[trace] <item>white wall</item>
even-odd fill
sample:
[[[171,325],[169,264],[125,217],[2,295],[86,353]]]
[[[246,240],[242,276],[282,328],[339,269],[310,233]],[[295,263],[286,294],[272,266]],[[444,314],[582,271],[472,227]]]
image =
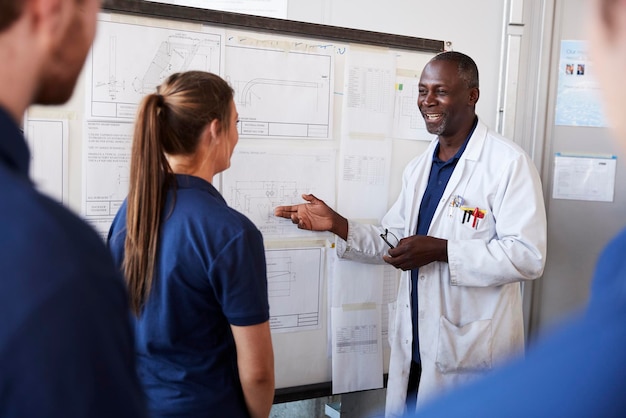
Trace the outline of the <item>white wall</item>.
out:
[[[481,95],[477,109],[479,115],[489,126],[496,128],[497,106],[504,8],[506,2],[502,0],[437,0],[433,1],[409,0],[289,0],[288,19],[293,20],[425,38],[450,41],[452,49],[468,54],[475,60],[479,68],[481,84]]]

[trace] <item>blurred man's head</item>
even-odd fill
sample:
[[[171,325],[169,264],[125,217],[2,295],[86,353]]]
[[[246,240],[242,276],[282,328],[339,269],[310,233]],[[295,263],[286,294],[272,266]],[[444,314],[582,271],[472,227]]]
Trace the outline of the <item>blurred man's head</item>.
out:
[[[61,1],[72,5],[66,10],[67,24],[64,31],[60,32],[51,50],[47,67],[43,73],[41,87],[34,99],[35,103],[46,104],[58,104],[67,101],[71,96],[75,85],[95,35],[97,14],[100,7],[100,0],[47,0],[51,1]]]
[[[589,0],[588,34],[590,41],[590,49],[594,67],[594,73],[600,83],[604,100],[605,110],[610,124],[620,139],[626,141],[626,119],[623,114],[624,110],[624,97],[626,97],[626,82],[624,76],[626,72],[626,2],[614,0]]]
[[[28,87],[18,91],[28,95],[29,104],[62,104],[70,98],[90,47],[95,35],[97,15],[101,4],[100,0],[0,0],[0,46],[6,71],[13,71],[13,80],[4,79],[0,82],[23,84]],[[32,68],[25,68],[24,53],[30,53]],[[30,51],[22,51],[26,46]],[[13,100],[9,97],[3,101]]]

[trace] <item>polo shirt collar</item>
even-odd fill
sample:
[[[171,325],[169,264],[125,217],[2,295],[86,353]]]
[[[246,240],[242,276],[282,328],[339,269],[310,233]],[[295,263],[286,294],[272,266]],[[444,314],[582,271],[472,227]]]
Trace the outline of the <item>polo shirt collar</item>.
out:
[[[0,162],[13,171],[22,175],[23,177],[28,178],[30,158],[30,153],[23,134],[11,116],[4,109],[0,107]]]
[[[452,159],[444,163],[450,163],[458,161],[461,156],[467,147],[468,143],[474,132],[478,123],[478,118],[479,117],[475,116],[473,125],[464,142],[460,149],[459,149]],[[433,153],[432,162],[440,164],[444,162],[438,158],[438,154],[440,145],[438,141]]]
[[[202,178],[191,175],[175,174],[178,189],[195,189],[208,192],[211,195],[219,198],[219,200],[225,202],[224,198],[214,186],[210,183]]]

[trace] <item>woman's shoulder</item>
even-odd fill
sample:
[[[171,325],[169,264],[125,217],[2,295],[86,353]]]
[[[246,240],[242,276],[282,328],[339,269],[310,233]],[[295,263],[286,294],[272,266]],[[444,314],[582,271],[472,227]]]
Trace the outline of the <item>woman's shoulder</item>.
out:
[[[172,215],[178,214],[209,227],[213,230],[222,230],[258,232],[256,225],[245,215],[229,205],[221,195],[196,189],[186,189],[178,194]],[[165,207],[166,215],[169,209]]]

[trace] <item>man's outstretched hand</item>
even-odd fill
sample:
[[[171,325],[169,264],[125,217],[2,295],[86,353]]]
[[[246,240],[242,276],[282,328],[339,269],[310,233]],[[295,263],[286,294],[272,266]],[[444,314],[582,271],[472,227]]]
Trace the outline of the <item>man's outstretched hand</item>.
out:
[[[274,209],[274,215],[278,217],[289,219],[301,229],[316,231],[329,231],[334,233],[343,239],[347,239],[348,221],[332,209],[321,200],[311,194],[303,194],[302,197],[308,203],[288,206],[279,206]]]

